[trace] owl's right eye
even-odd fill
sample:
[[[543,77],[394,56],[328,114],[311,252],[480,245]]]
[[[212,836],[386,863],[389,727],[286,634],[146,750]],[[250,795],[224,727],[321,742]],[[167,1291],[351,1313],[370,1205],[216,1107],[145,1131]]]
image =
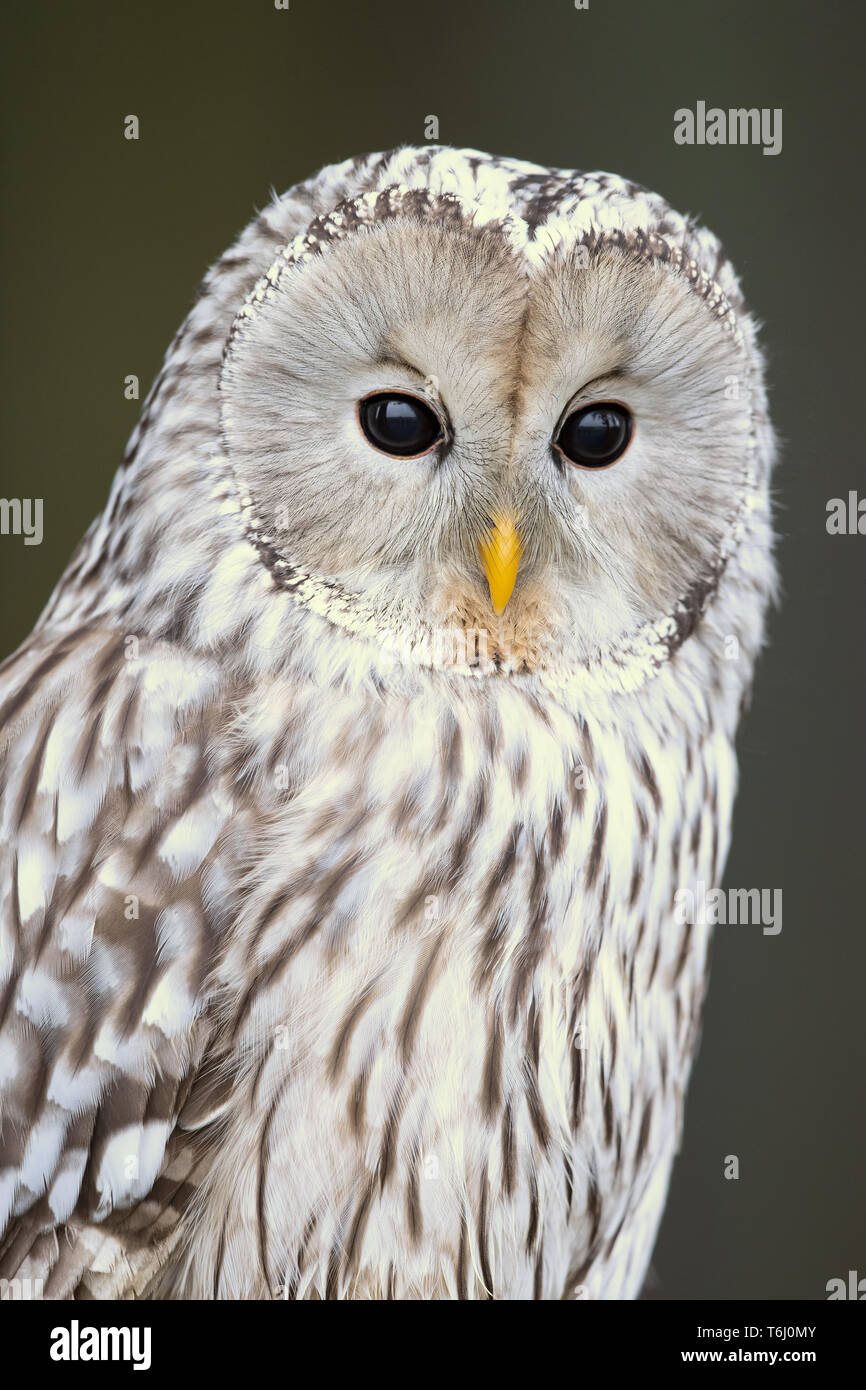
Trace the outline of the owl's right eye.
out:
[[[361,429],[369,442],[377,450],[396,457],[407,458],[418,457],[426,453],[444,438],[440,420],[430,407],[419,398],[408,394],[392,393],[380,393],[363,398],[358,405],[358,418]]]
[[[581,468],[605,468],[620,458],[630,443],[633,431],[633,420],[627,409],[617,402],[593,404],[575,412],[566,419],[554,444],[569,462]]]

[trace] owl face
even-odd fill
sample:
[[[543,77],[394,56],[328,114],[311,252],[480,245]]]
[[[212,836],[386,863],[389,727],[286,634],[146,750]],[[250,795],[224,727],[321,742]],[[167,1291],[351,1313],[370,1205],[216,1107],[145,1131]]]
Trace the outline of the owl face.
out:
[[[250,294],[230,334],[221,379],[221,438],[264,563],[278,581],[304,575],[338,595],[347,614],[376,614],[379,625],[412,639],[443,626],[483,631],[496,669],[533,669],[614,650],[637,629],[700,602],[716,581],[748,487],[752,425],[751,363],[737,321],[719,286],[658,236],[600,235],[565,217],[540,241],[516,213],[478,224],[472,209],[453,196],[388,191],[342,204],[289,246]]]

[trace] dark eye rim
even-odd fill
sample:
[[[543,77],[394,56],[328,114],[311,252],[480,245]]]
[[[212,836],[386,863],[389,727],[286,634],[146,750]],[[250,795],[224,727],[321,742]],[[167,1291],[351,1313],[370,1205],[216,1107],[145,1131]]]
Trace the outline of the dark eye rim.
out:
[[[439,412],[429,398],[417,392],[405,388],[383,389],[379,388],[368,392],[358,399],[355,405],[355,418],[357,426],[366,443],[375,451],[392,460],[403,462],[425,457],[448,442],[448,430]],[[400,454],[383,449],[371,440],[364,429],[361,419],[361,407],[367,401],[383,396],[400,397],[416,400],[428,409],[435,418],[439,426],[439,433],[427,448],[415,454]]]
[[[619,398],[606,398],[585,402],[574,409],[570,409],[565,412],[557,426],[551,445],[556,454],[568,467],[592,473],[605,471],[619,464],[631,447],[636,433],[636,421],[634,413],[630,406]],[[558,443],[559,437],[566,423],[571,417],[593,409],[598,409],[607,406],[618,406],[629,418],[629,437],[623,450],[608,463],[596,464],[581,464],[568,457]]]

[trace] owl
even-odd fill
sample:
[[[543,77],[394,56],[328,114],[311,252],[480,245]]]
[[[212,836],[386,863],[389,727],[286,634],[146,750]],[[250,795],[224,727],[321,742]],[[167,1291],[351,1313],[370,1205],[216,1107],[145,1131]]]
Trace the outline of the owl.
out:
[[[266,208],[210,272],[152,387],[102,515],[88,531],[30,637],[0,670],[0,1276],[35,1281],[45,1298],[304,1299],[632,1299],[640,1293],[665,1199],[705,988],[709,927],[674,912],[679,889],[720,882],[737,780],[734,741],[775,585],[768,483],[774,454],[757,330],[718,240],[627,179],[427,145],[331,165]]]

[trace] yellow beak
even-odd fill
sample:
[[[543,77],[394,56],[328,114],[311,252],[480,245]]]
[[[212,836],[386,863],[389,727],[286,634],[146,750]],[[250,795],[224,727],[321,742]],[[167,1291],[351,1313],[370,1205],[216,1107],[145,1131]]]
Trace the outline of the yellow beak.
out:
[[[523,549],[523,544],[513,517],[509,515],[501,515],[494,518],[494,526],[479,543],[479,553],[488,583],[494,612],[498,615],[502,614],[512,594]]]

